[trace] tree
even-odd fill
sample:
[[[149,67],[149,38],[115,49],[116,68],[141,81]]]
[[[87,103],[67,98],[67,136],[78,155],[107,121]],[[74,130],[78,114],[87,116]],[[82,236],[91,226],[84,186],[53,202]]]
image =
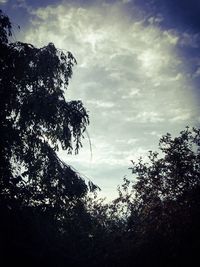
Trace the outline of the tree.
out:
[[[134,251],[141,251],[139,259],[143,262],[143,265],[156,266],[181,266],[185,264],[191,265],[191,262],[198,258],[198,251],[200,235],[199,227],[200,223],[200,130],[195,128],[191,129],[187,126],[185,130],[180,132],[180,136],[174,138],[168,133],[160,139],[159,147],[162,153],[149,151],[149,162],[144,162],[141,158],[138,163],[133,162],[132,171],[137,181],[133,184],[134,198],[131,206],[130,204],[131,213],[127,220],[129,231],[134,238]]]
[[[76,61],[71,52],[65,53],[57,49],[51,42],[46,46],[41,48],[37,48],[30,44],[20,42],[10,43],[9,38],[12,34],[12,26],[8,17],[0,10],[0,118],[1,122],[0,131],[0,159],[1,163],[0,172],[0,197],[6,201],[17,200],[26,205],[48,205],[52,207],[61,207],[66,204],[67,200],[83,196],[87,191],[87,186],[81,177],[71,168],[59,159],[56,153],[60,146],[70,154],[74,149],[77,154],[81,145],[81,139],[86,128],[89,122],[88,114],[81,101],[73,101],[67,102],[65,99],[65,92],[72,74],[72,69]]]
[[[102,211],[95,217],[101,216],[99,222],[102,226],[106,225],[105,232],[101,236],[105,238],[102,242],[106,247],[106,252],[107,258],[105,261],[108,266],[127,266],[132,263],[135,266],[173,266],[177,267],[182,266],[190,266],[193,261],[198,260],[200,240],[200,232],[199,228],[200,222],[200,130],[195,128],[191,129],[187,127],[178,136],[174,138],[168,133],[161,138],[159,144],[160,153],[149,151],[149,159],[146,163],[141,157],[138,162],[132,162],[133,166],[131,169],[134,176],[133,182],[124,178],[124,183],[118,189],[119,197],[106,207],[105,205],[98,208],[97,212]]]
[[[158,152],[154,152],[150,151],[149,156],[150,163],[145,163],[141,160],[137,163],[133,163],[132,172],[137,175],[137,182],[134,187],[138,199],[139,197],[145,204],[153,197],[162,201],[165,200],[175,200],[182,195],[195,188],[200,186],[200,130],[194,128],[190,131],[189,127],[186,127],[186,130],[180,132],[180,136],[174,138],[168,133],[160,139],[159,148],[161,151],[161,158]]]
[[[57,48],[51,43],[41,48],[37,48],[30,44],[19,42],[11,43],[9,39],[12,35],[12,26],[8,17],[0,10],[0,121],[0,212],[1,216],[0,225],[0,257],[9,264],[9,258],[15,258],[15,264],[25,262],[34,266],[43,263],[45,266],[48,262],[54,266],[65,266],[66,262],[71,264],[77,261],[77,255],[88,241],[88,237],[90,217],[86,210],[86,205],[83,198],[88,191],[94,191],[97,187],[90,181],[88,186],[76,171],[58,158],[57,152],[60,147],[70,153],[77,153],[82,145],[81,140],[89,122],[89,116],[81,101],[66,101],[65,95],[69,80],[72,76],[72,68],[76,64],[76,60],[70,52],[65,53]],[[77,252],[73,253],[75,248]]]

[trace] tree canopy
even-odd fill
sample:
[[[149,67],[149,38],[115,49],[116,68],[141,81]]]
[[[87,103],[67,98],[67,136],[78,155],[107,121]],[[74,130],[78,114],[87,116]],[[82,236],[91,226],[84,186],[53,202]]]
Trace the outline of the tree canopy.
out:
[[[0,117],[1,121],[0,152],[1,157],[0,182],[0,192],[1,196],[20,199],[30,205],[38,203],[50,203],[55,206],[57,202],[61,202],[68,198],[79,197],[84,195],[87,190],[87,186],[81,177],[67,165],[58,158],[56,152],[60,146],[70,154],[74,149],[76,154],[81,146],[81,138],[89,122],[88,114],[81,101],[66,101],[65,96],[65,92],[72,74],[72,69],[76,61],[71,52],[65,53],[57,48],[51,43],[44,47],[38,48],[30,44],[20,42],[10,43],[9,38],[12,34],[12,30],[10,21],[8,17],[0,11],[0,98]]]
[[[128,240],[125,244],[132,248],[126,255],[127,258],[131,258],[136,260],[136,266],[176,266],[191,265],[193,261],[198,258],[198,251],[200,234],[199,230],[200,220],[200,129],[186,127],[186,129],[180,132],[179,136],[174,138],[168,133],[161,137],[159,144],[159,152],[149,152],[149,160],[145,162],[141,157],[137,162],[132,162],[133,166],[131,168],[134,178],[132,181],[125,180],[119,191],[120,195],[116,202],[119,207],[125,206],[125,212],[123,213],[125,234]],[[122,211],[118,207],[117,211]],[[131,256],[131,252],[136,254]]]

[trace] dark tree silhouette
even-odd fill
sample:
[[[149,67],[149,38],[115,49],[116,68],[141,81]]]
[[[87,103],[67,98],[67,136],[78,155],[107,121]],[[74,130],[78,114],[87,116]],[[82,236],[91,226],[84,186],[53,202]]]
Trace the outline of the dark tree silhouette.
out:
[[[199,130],[194,128],[191,132],[188,127],[180,133],[180,136],[173,139],[169,133],[164,136],[160,139],[159,147],[162,156],[159,156],[159,153],[150,151],[149,157],[150,163],[148,164],[141,161],[137,164],[133,163],[134,167],[131,168],[133,172],[137,174],[138,181],[135,186],[137,196],[141,198],[143,202],[148,202],[148,198],[156,197],[163,201],[163,200],[168,199],[176,200],[179,196],[192,189],[200,185],[200,167],[199,156],[200,158],[199,149]]]
[[[176,266],[191,265],[193,260],[198,259],[198,252],[200,236],[199,226],[200,224],[200,130],[194,128],[191,130],[186,126],[186,130],[182,131],[179,136],[174,138],[168,133],[160,139],[159,148],[161,153],[149,151],[149,162],[144,162],[141,158],[138,163],[133,163],[132,171],[135,176],[136,180],[133,185],[132,189],[134,193],[131,204],[129,203],[129,213],[127,216],[127,227],[133,242],[134,251],[138,253],[138,262],[145,266]]]
[[[51,43],[46,46],[39,49],[30,44],[18,42],[14,43],[9,43],[9,37],[11,34],[11,24],[8,17],[0,11],[0,89],[0,117],[1,121],[0,150],[1,159],[0,180],[0,196],[6,199],[18,199],[28,205],[47,204],[54,206],[64,205],[67,198],[79,197],[84,195],[87,190],[87,186],[80,176],[58,158],[56,152],[60,144],[63,150],[64,148],[70,154],[74,148],[76,154],[81,146],[81,138],[89,121],[88,114],[80,101],[74,101],[66,102],[65,97],[65,92],[72,74],[72,68],[76,61],[70,51],[66,54],[59,50]]]
[[[37,48],[30,44],[19,42],[11,43],[9,40],[12,35],[12,26],[8,17],[0,10],[0,121],[0,212],[1,216],[0,225],[0,255],[2,260],[10,264],[10,258],[14,258],[16,264],[28,261],[27,265],[34,264],[49,264],[62,266],[62,260],[72,264],[76,258],[75,249],[77,253],[81,243],[87,237],[87,224],[89,220],[82,197],[86,195],[87,191],[91,191],[97,188],[91,181],[88,186],[78,173],[59,159],[56,152],[60,147],[70,153],[78,153],[83,135],[89,120],[88,114],[81,101],[66,101],[65,94],[70,79],[72,75],[72,69],[76,61],[72,54],[62,52],[51,43],[44,47]]]
[[[96,208],[91,213],[97,220],[96,226],[99,227],[97,232],[102,231],[101,237],[97,243],[99,250],[103,248],[102,254],[107,255],[100,257],[102,261],[98,266],[146,266],[162,266],[166,267],[171,266],[175,267],[184,266],[189,266],[198,259],[200,243],[200,153],[200,129],[191,129],[187,127],[179,136],[174,138],[169,133],[162,137],[159,144],[160,153],[149,151],[149,160],[145,162],[141,157],[138,162],[133,162],[132,170],[134,179],[130,181],[124,178],[124,182],[118,189],[119,193],[119,197],[109,204],[105,205],[101,203],[95,206],[95,202],[92,203]]]

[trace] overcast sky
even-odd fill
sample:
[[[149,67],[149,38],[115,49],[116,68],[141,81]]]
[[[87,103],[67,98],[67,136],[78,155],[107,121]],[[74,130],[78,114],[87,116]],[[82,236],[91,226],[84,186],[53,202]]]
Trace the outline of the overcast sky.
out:
[[[1,7],[11,18],[14,25],[14,39],[28,42],[40,47],[52,42],[59,48],[71,51],[79,63],[74,69],[74,73],[66,97],[75,100],[81,99],[90,115],[90,125],[88,129],[92,150],[86,134],[80,154],[75,156],[68,155],[63,150],[59,155],[69,164],[73,166],[82,174],[88,177],[102,188],[102,195],[111,200],[116,194],[116,186],[121,183],[124,176],[132,177],[129,168],[131,164],[130,160],[135,160],[141,156],[146,156],[148,151],[157,149],[159,137],[168,132],[177,135],[186,125],[198,127],[200,122],[199,103],[200,59],[200,22],[199,18],[200,10],[199,0],[186,1],[182,0],[158,0],[78,1],[31,1],[25,0],[13,1],[0,0]],[[21,25],[21,31],[18,30],[17,25]]]

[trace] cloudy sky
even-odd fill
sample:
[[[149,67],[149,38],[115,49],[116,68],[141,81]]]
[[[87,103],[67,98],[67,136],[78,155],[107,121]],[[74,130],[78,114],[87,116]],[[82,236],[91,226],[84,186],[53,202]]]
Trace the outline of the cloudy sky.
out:
[[[199,90],[200,72],[200,0],[115,0],[88,0],[58,1],[0,0],[0,8],[10,16],[14,26],[14,34],[13,39],[31,43],[40,48],[52,41],[58,48],[71,51],[79,63],[74,69],[74,74],[66,95],[67,99],[81,99],[90,115],[90,125],[88,129],[90,142],[86,134],[80,154],[75,156],[68,155],[62,150],[59,155],[69,164],[75,167],[84,177],[88,177],[102,188],[101,194],[111,200],[116,194],[116,186],[121,183],[124,176],[132,177],[129,168],[131,164],[130,160],[136,160],[141,156],[146,156],[149,150],[156,150],[160,136],[168,132],[177,135],[186,125],[198,127],[200,122],[200,110],[199,106],[200,96]],[[19,32],[17,25],[22,26]]]

